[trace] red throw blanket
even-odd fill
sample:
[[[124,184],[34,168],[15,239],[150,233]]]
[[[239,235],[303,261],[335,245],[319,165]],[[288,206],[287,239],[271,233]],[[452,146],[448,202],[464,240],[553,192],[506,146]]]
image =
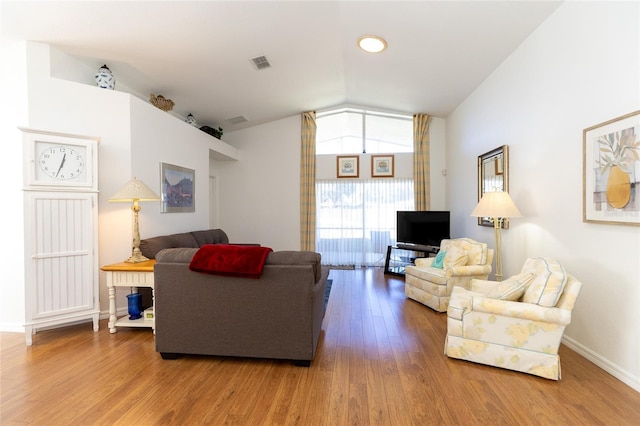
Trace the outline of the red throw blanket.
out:
[[[263,271],[264,264],[269,253],[273,251],[271,248],[258,246],[228,245],[220,244],[208,244],[202,246],[195,254],[190,262],[189,269],[193,271],[221,275],[254,278],[259,278]]]

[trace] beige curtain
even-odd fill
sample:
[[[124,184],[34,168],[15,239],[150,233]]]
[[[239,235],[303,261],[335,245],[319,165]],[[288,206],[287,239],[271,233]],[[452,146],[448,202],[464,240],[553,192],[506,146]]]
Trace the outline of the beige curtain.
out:
[[[430,149],[429,128],[431,117],[426,114],[415,114],[413,117],[413,129],[414,151],[413,163],[415,210],[419,211],[430,210]]]
[[[315,251],[316,215],[316,196],[315,192],[316,166],[316,115],[314,111],[302,113],[301,146],[300,177],[300,234],[301,250],[310,251]]]

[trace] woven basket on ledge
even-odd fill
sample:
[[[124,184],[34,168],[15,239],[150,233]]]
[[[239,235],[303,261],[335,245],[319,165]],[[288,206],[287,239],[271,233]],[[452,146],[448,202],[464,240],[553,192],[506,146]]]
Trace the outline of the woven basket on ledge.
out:
[[[162,95],[154,96],[156,95],[152,94],[150,96],[150,102],[155,106],[160,109],[164,111],[168,111],[172,110],[175,104],[172,100],[164,98]]]

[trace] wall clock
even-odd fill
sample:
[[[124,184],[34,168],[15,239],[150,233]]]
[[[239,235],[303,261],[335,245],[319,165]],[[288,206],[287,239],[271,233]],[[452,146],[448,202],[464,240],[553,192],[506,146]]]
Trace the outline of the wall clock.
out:
[[[72,189],[83,189],[95,187],[97,178],[95,174],[97,167],[97,138],[82,137],[32,131],[25,134],[25,155],[28,165],[25,169],[25,184],[29,186],[58,187]]]
[[[37,159],[36,178],[39,180],[50,178],[54,181],[77,180],[84,181],[86,174],[86,146],[63,145],[38,142],[36,146],[36,152],[39,153]]]

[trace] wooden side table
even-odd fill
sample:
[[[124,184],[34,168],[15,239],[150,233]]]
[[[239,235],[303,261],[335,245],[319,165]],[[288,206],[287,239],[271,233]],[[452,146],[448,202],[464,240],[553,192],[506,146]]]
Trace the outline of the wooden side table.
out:
[[[107,273],[107,284],[109,292],[109,319],[108,326],[111,333],[117,333],[117,326],[136,327],[147,327],[152,328],[155,335],[155,319],[148,319],[142,318],[134,320],[130,320],[128,315],[122,317],[118,319],[116,315],[116,287],[131,287],[133,292],[137,291],[137,287],[147,287],[151,288],[153,301],[154,277],[154,266],[156,261],[153,259],[144,262],[134,263],[123,262],[104,266],[100,269]]]

